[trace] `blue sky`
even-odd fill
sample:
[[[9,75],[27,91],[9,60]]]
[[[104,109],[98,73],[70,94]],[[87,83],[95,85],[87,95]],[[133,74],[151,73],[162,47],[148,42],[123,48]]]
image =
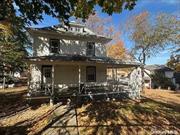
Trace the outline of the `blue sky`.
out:
[[[160,12],[171,13],[173,14],[176,13],[180,14],[180,0],[138,0],[137,4],[134,9],[130,11],[126,10],[119,14],[113,14],[112,16],[114,25],[119,28],[119,24],[121,24],[125,23],[130,16],[136,15],[144,11],[148,11],[150,14],[151,15],[155,15]],[[148,59],[146,64],[165,64],[169,58],[170,57],[170,53],[166,50]],[[59,23],[58,20],[46,15],[45,15],[43,21],[34,27],[42,27],[47,26],[54,25]],[[132,43],[126,36],[122,34],[121,37],[125,44],[126,48],[130,48]],[[101,13],[99,14],[103,17],[107,17],[108,15]],[[98,7],[97,10],[100,10]]]

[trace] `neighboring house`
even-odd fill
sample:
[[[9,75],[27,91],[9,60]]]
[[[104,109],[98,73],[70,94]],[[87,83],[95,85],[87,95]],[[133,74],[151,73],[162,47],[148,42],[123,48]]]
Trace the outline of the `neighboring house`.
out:
[[[174,75],[174,82],[176,86],[176,90],[180,90],[180,72],[175,72]]]
[[[152,78],[151,76],[156,73],[162,73],[165,77],[170,79],[172,82],[173,84],[174,82],[174,71],[170,68],[164,65],[146,65],[145,68],[144,76],[145,86],[147,88],[156,88],[161,86],[157,86],[155,81],[154,83],[152,79]]]
[[[97,35],[83,25],[74,23],[70,23],[70,27],[62,25],[58,25],[49,27],[39,28],[29,28],[28,30],[33,40],[33,57],[29,57],[27,61],[30,67],[29,87],[31,94],[38,91],[45,92],[47,87],[51,90],[51,95],[65,88],[75,87],[79,88],[79,92],[81,91],[82,85],[90,85],[90,84],[94,86],[98,85],[102,86],[107,85],[107,68],[128,67],[135,67],[136,70],[140,65],[139,63],[130,61],[131,62],[125,61],[112,59],[106,56],[106,48],[105,44],[112,40],[111,39],[100,35]],[[133,79],[136,81],[140,79],[134,79],[134,77],[140,78],[136,72],[134,71],[131,79]],[[138,92],[140,86],[136,89]],[[130,81],[134,84],[133,80]],[[134,85],[131,87],[135,87]]]

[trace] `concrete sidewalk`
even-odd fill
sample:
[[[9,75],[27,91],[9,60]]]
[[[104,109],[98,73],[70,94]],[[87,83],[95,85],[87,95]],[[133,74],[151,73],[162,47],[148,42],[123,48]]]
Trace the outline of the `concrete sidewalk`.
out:
[[[55,111],[53,115],[55,115],[55,118],[53,120],[48,126],[45,130],[45,131],[42,132],[42,135],[77,135],[78,133],[76,118],[76,114],[75,109],[74,107],[70,107],[66,105],[61,105],[63,106],[58,107]]]

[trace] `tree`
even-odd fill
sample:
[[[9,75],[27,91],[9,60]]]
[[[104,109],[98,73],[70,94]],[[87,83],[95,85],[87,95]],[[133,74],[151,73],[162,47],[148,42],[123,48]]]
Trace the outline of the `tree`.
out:
[[[179,31],[180,27],[178,18],[176,16],[168,14],[159,14],[154,18],[150,18],[149,14],[148,12],[144,12],[128,20],[127,31],[131,40],[134,42],[134,46],[132,48],[132,53],[135,57],[138,60],[145,65],[147,58],[152,57],[150,56],[155,55],[165,48],[167,46],[171,44],[179,46],[180,40],[179,38],[177,38],[179,35]],[[142,75],[144,79],[144,67],[142,67]],[[143,79],[143,83],[144,85],[144,81]]]
[[[18,71],[22,70],[22,67],[24,64],[23,65],[21,59],[25,57],[23,56],[27,56],[27,51],[25,50],[29,47],[28,45],[29,41],[27,38],[26,34],[23,30],[23,26],[19,23],[18,27],[11,24],[11,23],[5,21],[0,23],[0,64],[3,68],[3,66],[7,66],[11,67],[11,71]]]
[[[80,18],[87,19],[89,15],[94,13],[95,12],[94,8],[98,5],[100,8],[101,6],[101,11],[110,15],[114,13],[120,13],[123,9],[127,9],[132,10],[135,5],[137,0],[122,0],[118,1],[90,0],[50,0],[43,0],[39,1],[35,0],[28,0],[24,1],[20,0],[3,0],[0,4],[0,20],[7,20],[11,18],[13,13],[13,15],[16,14],[16,16],[20,16],[22,21],[25,23],[32,23],[30,22],[37,23],[42,20],[43,20],[43,14],[46,14],[62,20],[63,21],[67,22],[71,16],[76,16],[74,17]]]
[[[180,44],[180,39],[178,38],[179,34],[180,26],[179,27],[180,22],[178,21],[177,17],[169,14],[159,14],[154,18],[150,18],[148,12],[144,12],[128,20],[127,31],[131,40],[134,41],[134,45],[132,49],[132,53],[137,59],[138,60],[144,64],[146,63],[147,58],[158,53],[159,51],[164,49],[167,45],[171,44],[179,46]]]
[[[80,23],[84,24],[84,25],[95,33],[99,35],[109,36],[108,33],[109,35],[108,31],[109,33],[109,28],[111,28],[112,24],[112,17],[110,17],[104,18],[100,17],[99,13],[95,13],[95,14],[89,16],[89,17],[84,23],[82,19],[77,19],[77,22]]]
[[[25,45],[26,41],[26,37],[21,31],[21,25],[18,26],[20,27],[12,28],[15,26],[10,23],[5,21],[0,23],[0,70],[2,74],[3,80],[3,87],[4,89],[5,82],[7,75],[5,74],[11,71],[12,72],[21,71],[24,69],[25,65],[25,64],[22,60],[26,54]],[[25,42],[22,42],[23,41]]]
[[[177,72],[180,72],[180,55],[177,55],[173,56],[173,55],[169,58],[171,59],[167,62],[167,66],[173,69]]]
[[[83,22],[82,19],[77,19],[77,22],[82,24],[87,25],[85,26],[94,32],[94,33],[112,38],[112,41],[108,43],[107,48],[107,54],[108,56],[113,58],[120,59],[125,58],[126,54],[126,49],[125,49],[123,41],[121,39],[121,31],[120,33],[119,29],[115,29],[115,28],[112,22],[112,17],[103,18],[97,13],[93,15],[90,15],[86,22]]]
[[[107,55],[110,57],[117,59],[122,59],[126,57],[126,50],[124,46],[124,43],[121,41],[116,42],[114,45],[110,45],[107,49]]]

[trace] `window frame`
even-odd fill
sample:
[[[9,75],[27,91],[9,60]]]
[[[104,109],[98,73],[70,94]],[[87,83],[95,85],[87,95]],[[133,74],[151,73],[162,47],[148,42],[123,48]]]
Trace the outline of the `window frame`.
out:
[[[42,72],[42,78],[43,76],[46,77],[45,75],[44,69],[47,68],[47,69],[51,69],[50,71],[51,71],[50,75],[51,73],[50,77],[47,77],[48,78],[52,78],[52,70],[52,65],[42,65],[41,74]]]
[[[95,42],[87,42],[86,49],[86,56],[95,56]],[[92,45],[93,46],[93,49],[89,49],[89,45]],[[92,54],[88,52],[90,51],[88,50],[92,50],[93,51]],[[94,44],[92,44],[92,43],[93,43]],[[88,55],[88,53],[89,53],[89,54]]]
[[[50,39],[49,42],[50,47],[49,45],[49,47],[50,53],[55,54],[59,54],[60,50],[60,40],[58,39]],[[52,52],[52,41],[57,41],[58,43],[57,52]]]
[[[86,69],[86,82],[96,82],[96,66],[87,66]],[[93,68],[94,70],[94,80],[89,80],[88,77],[88,70],[89,68]]]

